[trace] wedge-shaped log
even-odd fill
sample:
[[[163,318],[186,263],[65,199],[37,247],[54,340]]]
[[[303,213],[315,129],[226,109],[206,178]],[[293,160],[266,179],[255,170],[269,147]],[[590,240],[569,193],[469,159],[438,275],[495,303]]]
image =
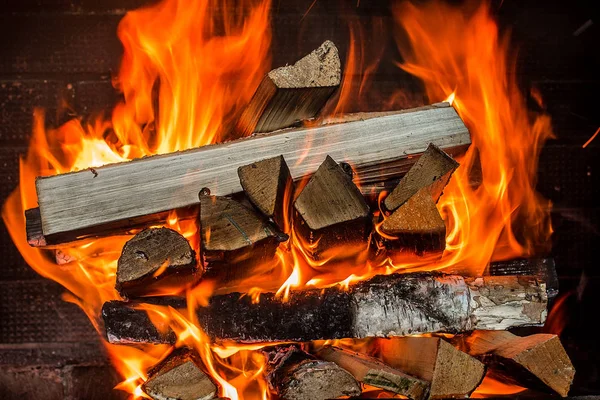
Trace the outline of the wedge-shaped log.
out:
[[[218,387],[207,372],[200,358],[192,353],[188,350],[176,350],[151,370],[148,379],[142,386],[142,390],[153,399],[158,400],[170,399],[187,400],[196,400],[200,399],[205,400],[216,399],[218,396]]]
[[[385,340],[379,340],[380,357],[385,364],[398,369],[429,382],[430,386],[429,398],[434,399],[457,398],[468,398],[485,377],[485,365],[475,358],[457,349],[443,339],[435,337],[404,337]]]
[[[240,293],[213,296],[207,307],[198,309],[198,319],[203,330],[213,339],[228,339],[240,342],[308,341],[321,339],[383,337],[434,332],[461,332],[477,329],[505,329],[516,326],[541,325],[545,321],[547,302],[545,284],[532,277],[501,277],[465,278],[454,275],[430,274],[395,274],[386,276],[378,276],[350,287],[348,292],[335,287],[292,292],[285,303],[273,293],[262,293],[257,301]],[[108,302],[102,308],[108,340],[113,343],[137,341],[156,341],[156,335],[151,326],[146,328],[150,334],[145,338],[143,317],[133,316],[137,311],[147,318],[144,311],[134,310],[135,304]],[[143,326],[135,326],[125,323],[124,318],[136,318]]]
[[[503,379],[525,387],[546,390],[551,389],[563,397],[567,396],[575,374],[575,370],[558,336],[551,334],[534,334],[523,338],[506,331],[477,331],[467,338],[468,352],[472,355],[478,357],[493,368],[495,373],[502,375]]]
[[[157,290],[164,290],[170,288],[182,288],[187,284],[195,283],[200,279],[201,274],[198,269],[195,253],[186,238],[174,230],[162,227],[145,229],[126,242],[118,261],[116,277],[116,287],[122,296],[129,297],[158,294]]]
[[[429,383],[407,374],[401,371],[390,367],[382,363],[378,360],[372,357],[359,353],[332,346],[328,346],[319,350],[316,355],[324,360],[332,362],[336,364],[352,374],[360,382],[392,392],[402,395],[414,400],[426,399],[429,391]]]
[[[325,160],[300,193],[294,203],[295,229],[304,239],[307,244],[307,252],[315,259],[321,258],[327,250],[342,245],[352,245],[357,248],[366,247],[367,238],[371,231],[372,223],[370,215],[370,210],[362,194],[345,171],[328,155]]]
[[[339,86],[341,79],[341,64],[337,47],[330,41],[325,41],[321,46],[291,66],[280,67],[271,71],[265,76],[239,120],[237,128],[244,136],[254,132],[268,132],[288,127],[300,121],[312,118],[317,116],[327,101]]]
[[[253,267],[271,260],[274,256],[279,242],[286,239],[275,227],[264,220],[253,210],[232,199],[223,197],[202,195],[200,208],[201,244],[201,253],[204,270],[204,278],[228,281],[244,277],[252,271]]]
[[[315,357],[303,351],[295,345],[283,346],[264,348],[262,352],[267,360],[266,369],[267,381],[271,390],[284,400],[324,400],[337,398],[343,396],[358,396],[361,392],[360,385],[350,374],[335,363],[316,359]]]
[[[459,164],[447,154],[434,144],[430,144],[425,152],[400,181],[394,190],[388,195],[384,201],[386,209],[392,211],[396,209],[406,202],[419,191],[424,188],[428,187],[435,204],[441,195],[452,174]]]
[[[421,154],[431,142],[449,152],[462,152],[470,142],[469,132],[454,109],[446,103],[436,105],[405,111],[377,118],[358,120],[337,125],[329,125],[277,132],[212,146],[99,167],[92,172],[88,170],[37,179],[36,184],[43,237],[47,244],[54,244],[89,236],[105,235],[120,229],[125,230],[135,223],[152,224],[168,210],[195,205],[199,202],[198,195],[202,188],[209,188],[213,195],[223,196],[242,191],[237,172],[238,167],[282,154],[290,168],[292,178],[296,180],[315,172],[327,154],[337,161],[350,163],[357,172],[356,179],[365,184],[399,177],[412,162],[409,157]]]
[[[273,220],[282,231],[286,233],[286,221],[289,221],[289,217],[290,205],[292,197],[293,183],[289,169],[283,156],[279,156],[257,162],[244,166],[238,168],[238,173],[241,185],[244,191],[252,203],[267,217]]]

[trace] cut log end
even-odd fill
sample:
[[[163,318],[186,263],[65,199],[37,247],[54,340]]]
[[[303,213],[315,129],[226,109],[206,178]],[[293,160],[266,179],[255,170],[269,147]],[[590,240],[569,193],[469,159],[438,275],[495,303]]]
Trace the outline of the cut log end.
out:
[[[41,220],[40,209],[38,208],[31,209],[25,210],[26,232],[27,241],[30,246],[35,247],[42,247],[48,245],[43,233]]]

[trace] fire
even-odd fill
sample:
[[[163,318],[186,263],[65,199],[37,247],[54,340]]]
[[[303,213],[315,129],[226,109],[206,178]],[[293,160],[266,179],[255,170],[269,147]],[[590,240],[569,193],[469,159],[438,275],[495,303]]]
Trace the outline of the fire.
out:
[[[164,0],[154,5],[127,13],[117,30],[124,47],[124,57],[114,86],[124,94],[124,100],[114,108],[110,121],[98,117],[85,124],[77,118],[56,129],[45,129],[43,112],[37,109],[30,148],[20,164],[20,184],[3,205],[2,216],[12,238],[28,264],[41,275],[62,284],[68,292],[63,298],[81,306],[102,336],[99,315],[103,302],[120,298],[114,287],[118,256],[131,234],[84,241],[60,248],[69,263],[57,266],[50,251],[30,247],[25,240],[24,210],[36,207],[35,177],[91,168],[144,156],[182,150],[231,139],[232,126],[269,67],[270,25],[270,0],[215,1],[189,0]],[[437,205],[448,226],[445,254],[417,258],[412,255],[371,261],[368,247],[340,246],[317,262],[307,255],[308,246],[294,230],[292,218],[285,221],[291,238],[278,249],[274,265],[259,266],[253,275],[226,289],[244,292],[257,302],[262,291],[273,290],[285,301],[291,289],[337,286],[344,291],[357,282],[378,274],[459,267],[481,273],[490,260],[528,255],[547,242],[551,230],[548,219],[549,204],[534,191],[537,160],[544,141],[551,136],[550,119],[544,115],[531,116],[514,80],[514,61],[510,56],[507,37],[501,37],[487,4],[458,8],[437,2],[416,6],[406,2],[393,9],[398,29],[396,37],[404,62],[399,66],[424,81],[430,103],[445,100],[451,102],[471,131],[473,143]],[[196,323],[195,308],[206,305],[210,296],[222,290],[209,281],[195,287],[177,289],[187,297],[188,309],[182,310],[146,305],[148,313],[157,326],[175,331],[178,345],[194,348],[201,356],[212,377],[222,386],[220,395],[234,399],[268,399],[268,389],[262,375],[266,364],[257,347],[211,343]],[[334,113],[347,111],[349,102],[362,99],[374,70],[385,52],[374,47],[375,57],[366,56],[365,32],[352,25],[343,84]],[[117,346],[103,343],[124,380],[118,387],[136,398],[144,396],[140,386],[147,378],[147,370],[172,352],[172,346]],[[164,224],[188,237],[198,254],[199,232],[194,221],[181,219],[173,212]],[[382,103],[385,110],[409,102],[406,94],[399,93]],[[364,342],[336,341],[336,345],[365,350]],[[470,182],[479,160],[481,164],[481,183]],[[373,38],[385,37],[383,25],[375,23]],[[504,386],[502,393],[514,393]],[[525,227],[522,233],[513,227]]]

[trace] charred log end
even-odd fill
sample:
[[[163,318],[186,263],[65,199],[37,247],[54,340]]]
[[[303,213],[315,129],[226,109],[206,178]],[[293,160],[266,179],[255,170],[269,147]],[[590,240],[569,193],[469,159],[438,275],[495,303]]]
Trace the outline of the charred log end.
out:
[[[32,209],[25,210],[26,234],[28,244],[33,247],[42,247],[48,245],[43,233],[40,210],[39,208],[34,208]]]

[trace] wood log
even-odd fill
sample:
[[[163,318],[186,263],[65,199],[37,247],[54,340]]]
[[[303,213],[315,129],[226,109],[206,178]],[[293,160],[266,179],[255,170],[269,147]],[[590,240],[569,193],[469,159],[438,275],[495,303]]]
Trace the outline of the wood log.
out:
[[[187,349],[173,351],[165,360],[164,360],[150,370],[148,379],[142,386],[142,390],[153,399],[158,400],[170,399],[187,400],[196,400],[200,399],[205,400],[216,399],[218,395],[218,387],[212,379],[203,364],[200,358]]]
[[[266,371],[267,381],[271,390],[284,400],[324,400],[337,398],[343,396],[356,396],[361,394],[360,386],[350,373],[339,367],[336,363],[319,360],[294,345],[265,348],[261,351],[267,358]]]
[[[30,246],[37,247],[42,247],[47,245],[47,244],[42,228],[41,216],[39,207],[31,209],[25,210],[26,229],[26,233],[27,241]]]
[[[429,391],[429,383],[401,371],[388,366],[376,359],[363,354],[343,349],[333,346],[328,346],[319,350],[316,354],[319,358],[336,364],[353,375],[356,380],[363,383],[405,396],[414,400],[426,399]]]
[[[430,383],[429,399],[457,398],[468,398],[482,381],[485,375],[485,367],[483,363],[456,348],[441,338],[437,337],[405,337],[401,338],[383,339],[378,341],[380,357],[384,363],[426,381]]]
[[[36,179],[36,184],[43,236],[47,244],[57,244],[89,236],[97,236],[129,228],[134,224],[154,223],[169,210],[198,205],[198,192],[203,188],[209,188],[212,194],[222,196],[240,192],[242,188],[237,175],[237,167],[282,154],[290,168],[292,178],[296,180],[315,172],[326,153],[339,162],[348,162],[357,172],[356,180],[366,184],[401,175],[413,161],[410,157],[421,154],[431,142],[448,151],[462,152],[470,143],[469,132],[454,109],[446,103],[435,105],[409,110],[377,118],[353,121],[338,125],[329,125],[282,131],[176,153],[147,157],[129,162],[112,164],[96,168],[93,173],[87,170]]]
[[[239,167],[238,172],[242,188],[252,203],[267,217],[273,220],[283,232],[288,233],[286,227],[286,221],[289,221],[289,213],[292,196],[293,184],[289,168],[282,155]]]
[[[253,132],[268,132],[292,126],[300,121],[313,118],[317,116],[327,101],[339,86],[341,79],[341,64],[337,48],[332,41],[325,41],[321,46],[291,66],[280,67],[269,72],[263,79],[248,105],[242,114],[236,128],[245,137]]]
[[[351,246],[358,248],[366,247],[367,240],[372,228],[372,220],[370,216],[370,210],[359,190],[341,166],[337,163],[328,155],[324,161],[298,196],[294,203],[295,231],[304,238],[306,245],[306,253],[316,260],[326,257],[326,251],[331,248],[336,248],[342,245]]]
[[[202,195],[200,208],[201,246],[201,254],[204,270],[204,279],[216,279],[223,282],[245,277],[252,272],[253,267],[269,261],[273,258],[280,242],[287,240],[287,236],[280,233],[275,227],[264,220],[251,209],[234,200],[223,197]]]
[[[116,282],[116,288],[123,297],[134,297],[160,294],[166,290],[181,290],[188,284],[193,284],[200,279],[201,273],[198,269],[195,252],[186,238],[174,230],[162,227],[145,229],[126,242],[117,263]]]
[[[387,210],[391,211],[395,210],[407,201],[419,191],[424,188],[428,187],[435,204],[442,193],[452,174],[459,164],[447,154],[434,144],[430,144],[425,152],[400,181],[394,190],[384,199],[384,204]]]
[[[512,382],[518,385],[534,389],[546,390],[550,389],[563,397],[567,396],[574,378],[575,370],[558,336],[551,334],[535,334],[524,337],[517,336],[507,331],[476,331],[466,339],[467,349],[470,354],[479,358],[491,367],[508,382]]]
[[[324,339],[382,337],[439,332],[457,333],[477,329],[505,329],[517,326],[543,325],[547,314],[547,299],[544,283],[532,277],[500,277],[464,278],[460,276],[437,274],[395,274],[375,277],[352,286],[347,292],[336,287],[291,292],[288,301],[284,302],[273,293],[262,293],[256,301],[240,293],[212,296],[208,306],[197,310],[200,326],[212,339],[227,339],[239,342],[307,341]],[[125,341],[154,341],[157,337],[151,329],[147,339],[141,326],[130,327],[121,320],[125,317],[130,318],[135,305],[110,301],[103,308],[103,315],[110,343],[119,343],[122,336]]]

